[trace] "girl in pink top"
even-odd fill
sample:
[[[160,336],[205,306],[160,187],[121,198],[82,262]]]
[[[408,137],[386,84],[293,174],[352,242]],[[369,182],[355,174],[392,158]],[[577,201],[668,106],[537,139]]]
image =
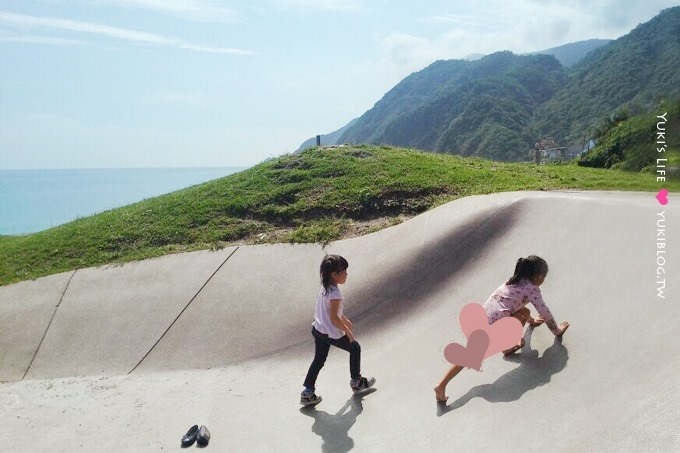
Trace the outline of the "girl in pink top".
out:
[[[555,336],[561,337],[570,325],[567,321],[563,322],[558,326],[548,307],[543,300],[539,286],[543,283],[548,272],[548,266],[545,260],[535,255],[524,258],[520,258],[517,262],[514,274],[509,280],[494,291],[484,305],[489,325],[509,315],[521,321],[523,327],[527,322],[532,326],[538,326],[545,323]],[[447,398],[445,391],[447,385],[464,367],[455,364],[446,374],[440,383],[434,388],[437,402],[446,402]],[[524,346],[524,339],[522,338],[519,344],[505,351],[505,355],[513,354]],[[538,312],[539,316],[535,318],[531,316],[530,310],[525,306],[530,302]]]

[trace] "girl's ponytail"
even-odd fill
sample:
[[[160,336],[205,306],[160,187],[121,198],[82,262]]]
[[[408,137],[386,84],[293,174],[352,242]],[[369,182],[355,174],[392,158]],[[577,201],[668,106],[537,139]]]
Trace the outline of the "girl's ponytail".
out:
[[[524,258],[519,258],[516,263],[516,264],[513,276],[506,282],[506,285],[514,285],[518,283],[522,278],[523,273],[524,269],[524,265],[526,261]]]
[[[539,257],[534,255],[531,255],[526,258],[519,258],[516,264],[514,274],[506,283],[506,285],[514,285],[518,283],[523,279],[527,279],[532,281],[538,276],[546,276],[548,272],[548,266],[546,261]]]

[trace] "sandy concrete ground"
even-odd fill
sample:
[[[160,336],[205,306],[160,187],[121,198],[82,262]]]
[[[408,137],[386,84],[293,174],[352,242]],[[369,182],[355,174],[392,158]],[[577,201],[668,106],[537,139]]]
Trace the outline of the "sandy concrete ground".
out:
[[[680,254],[680,200],[672,195],[669,205],[661,207],[652,194],[587,192],[522,193],[472,197],[449,203],[395,227],[370,235],[328,245],[235,247],[217,252],[198,252],[120,266],[86,269],[0,288],[0,450],[16,452],[136,452],[180,450],[180,438],[192,424],[206,424],[212,433],[209,450],[233,452],[592,451],[680,451],[680,355],[675,340],[680,332]],[[552,269],[541,290],[558,321],[568,320],[572,325],[561,343],[544,327],[526,330],[527,348],[509,360],[496,355],[485,361],[481,372],[465,370],[450,384],[448,405],[436,405],[432,388],[448,367],[442,351],[450,341],[465,342],[457,318],[464,304],[482,300],[511,274],[518,256],[543,255]],[[378,378],[377,391],[358,399],[349,391],[347,353],[333,349],[316,385],[324,400],[316,409],[299,410],[298,394],[314,350],[309,330],[317,288],[317,265],[325,252],[343,254],[350,262],[349,279],[342,291],[363,351],[363,372]],[[666,273],[665,299],[658,296],[657,269]],[[665,262],[659,267],[657,252],[659,242],[665,242]]]

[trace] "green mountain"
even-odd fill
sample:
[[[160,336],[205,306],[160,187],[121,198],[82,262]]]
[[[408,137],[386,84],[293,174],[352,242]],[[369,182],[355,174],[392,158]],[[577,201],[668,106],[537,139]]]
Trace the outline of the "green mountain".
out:
[[[622,110],[632,114],[647,112],[654,108],[663,99],[674,99],[680,97],[680,73],[677,69],[677,63],[680,59],[680,7],[673,7],[664,11],[647,23],[640,25],[628,34],[592,52],[572,69],[568,85],[548,102],[538,108],[535,115],[535,126],[544,134],[559,136],[563,142],[572,143],[582,141],[585,136],[592,136],[596,128]]]
[[[528,152],[527,143],[535,143],[536,133],[531,127],[532,111],[555,95],[567,82],[567,72],[554,57],[545,55],[520,56],[507,52],[499,52],[475,61],[448,60],[436,62],[419,72],[410,75],[391,90],[370,110],[342,135],[340,142],[386,144],[469,156],[478,155],[501,160],[522,160]]]
[[[567,44],[537,52],[533,52],[526,55],[552,55],[566,68],[572,66],[585,57],[589,52],[610,42],[612,40],[592,39]],[[343,127],[330,133],[320,135],[321,143],[324,146],[339,144],[343,134],[348,129],[357,121],[357,117]],[[316,137],[311,137],[302,143],[296,152],[298,152],[316,145]],[[482,59],[485,55],[478,55],[474,56],[469,56],[465,61],[474,61]]]
[[[680,171],[678,167],[680,161],[680,99],[672,102],[663,101],[655,109],[656,114],[641,114],[628,117],[623,114],[611,119],[596,131],[597,146],[583,155],[577,162],[581,166],[621,169],[631,171],[645,171],[656,174],[658,170],[664,171],[656,176],[664,176],[669,179],[680,179]]]
[[[650,111],[663,98],[672,99],[680,96],[680,72],[673,67],[680,58],[680,7],[674,7],[663,11],[651,21],[640,25],[623,37],[598,47],[571,67],[565,68],[554,56],[542,55],[517,56],[509,52],[499,52],[475,61],[452,60],[435,62],[423,70],[409,76],[398,84],[342,134],[338,142],[349,143],[386,144],[467,156],[471,155],[506,161],[527,160],[534,143],[543,138],[552,137],[559,146],[581,146],[605,120],[624,110],[634,114]]]

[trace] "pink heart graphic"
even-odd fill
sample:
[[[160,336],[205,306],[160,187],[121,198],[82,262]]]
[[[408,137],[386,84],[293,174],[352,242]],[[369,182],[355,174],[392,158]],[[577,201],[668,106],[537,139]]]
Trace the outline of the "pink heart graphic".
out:
[[[476,303],[471,303],[464,306],[461,311],[459,319],[463,332],[469,340],[472,333],[478,330],[482,330],[486,332],[489,338],[489,345],[484,356],[484,358],[517,345],[522,337],[522,325],[520,321],[511,317],[505,317],[489,325],[487,316],[483,306]]]
[[[451,343],[446,346],[444,352],[445,359],[450,363],[480,370],[484,356],[489,344],[489,335],[483,330],[477,330],[468,335],[467,348],[457,343]]]
[[[656,197],[658,201],[661,205],[665,205],[668,204],[668,199],[669,191],[666,189],[662,189],[657,193]]]

